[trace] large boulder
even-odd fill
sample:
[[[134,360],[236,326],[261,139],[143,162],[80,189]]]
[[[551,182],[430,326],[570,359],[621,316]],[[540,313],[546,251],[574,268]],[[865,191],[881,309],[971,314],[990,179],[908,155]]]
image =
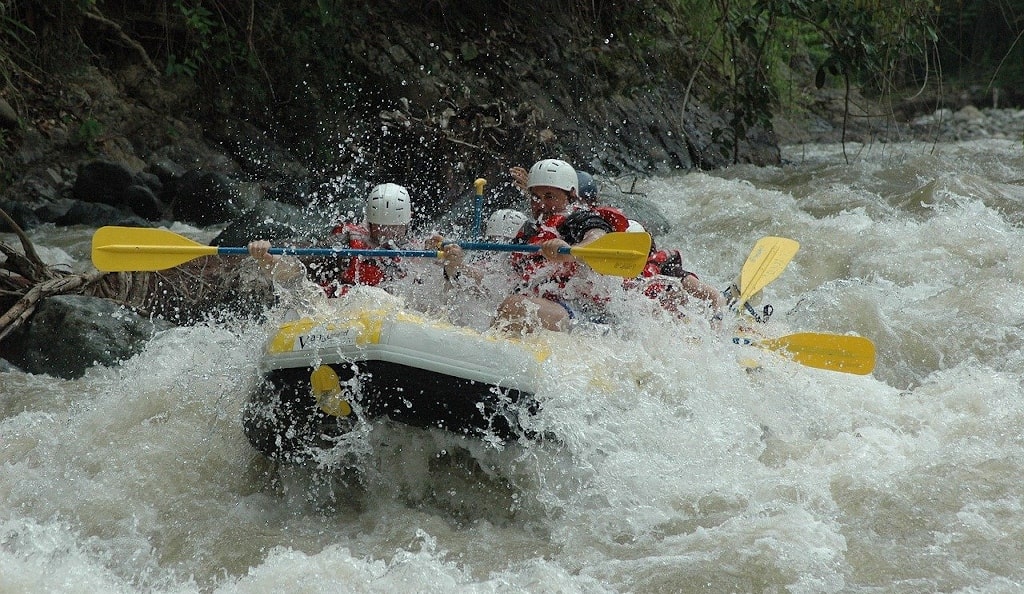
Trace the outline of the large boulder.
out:
[[[105,160],[96,160],[79,165],[76,181],[72,187],[72,197],[83,202],[107,205],[126,210],[147,220],[156,221],[166,217],[168,207],[156,196],[161,190],[161,182],[157,176],[141,172],[134,172],[125,165]]]
[[[141,352],[155,333],[174,327],[170,322],[143,317],[107,299],[74,295],[52,296],[41,302],[30,319],[0,346],[1,354],[16,366],[29,373],[50,375],[67,379],[81,377],[87,369],[97,364],[112,366]]]
[[[299,245],[315,244],[329,235],[340,215],[336,210],[326,211],[310,209],[304,209],[270,200],[263,200],[253,208],[240,215],[209,243],[213,245],[224,246],[244,246],[250,241],[257,239],[294,242]]]
[[[124,209],[106,204],[80,201],[74,201],[67,210],[53,221],[57,226],[67,226],[82,225],[96,227],[111,225],[139,227],[152,227],[153,223]]]
[[[261,190],[257,184],[245,183],[220,172],[189,171],[178,182],[172,202],[173,217],[177,220],[199,225],[213,225],[229,222],[256,205],[261,197]]]

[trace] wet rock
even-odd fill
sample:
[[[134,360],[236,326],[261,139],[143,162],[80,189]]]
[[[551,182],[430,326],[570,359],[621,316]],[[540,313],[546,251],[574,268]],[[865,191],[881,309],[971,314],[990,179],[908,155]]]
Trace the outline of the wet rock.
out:
[[[149,187],[142,185],[135,184],[128,187],[125,194],[125,203],[132,212],[145,219],[151,221],[158,221],[165,218],[167,209],[164,204]]]
[[[27,204],[22,202],[15,202],[5,201],[0,203],[0,208],[6,212],[22,230],[27,230],[40,226],[42,222],[31,207]],[[13,230],[4,220],[0,220],[0,232],[12,232]]]
[[[121,164],[105,161],[92,161],[81,165],[78,170],[77,178],[72,190],[72,197],[78,200],[118,206],[125,203],[124,195],[128,187],[134,183],[133,172]]]
[[[153,226],[150,222],[124,209],[105,204],[78,201],[74,201],[66,212],[53,221],[58,226],[84,225],[95,227],[110,225],[146,227]]]
[[[40,201],[50,201],[55,199],[60,193],[62,189],[62,185],[55,184],[50,176],[45,174],[41,175],[28,175],[21,181],[22,191],[22,196],[33,202]]]
[[[260,197],[261,190],[255,185],[242,183],[222,173],[195,171],[191,171],[179,180],[171,206],[173,217],[178,220],[198,225],[211,225],[225,223],[238,217],[247,210],[255,206]]]
[[[56,224],[56,221],[68,213],[77,201],[65,198],[47,202],[34,210],[35,215],[44,223],[52,223]]]
[[[29,373],[46,374],[67,379],[81,377],[87,369],[95,365],[114,366],[142,351],[156,333],[174,327],[170,322],[142,317],[106,299],[73,295],[49,297],[41,303],[27,323],[1,344],[5,352],[0,353],[11,362]]]
[[[982,138],[991,138],[1021,140],[1024,136],[1024,110],[1014,109],[979,109],[973,106],[966,106],[955,112],[948,108],[940,108],[931,113],[915,117],[904,130],[904,134],[909,137],[932,141],[945,141],[972,140]]]
[[[165,185],[169,182],[173,182],[175,179],[180,178],[187,173],[187,169],[170,158],[163,157],[154,159],[148,166],[147,170],[154,175]]]
[[[97,160],[83,164],[79,167],[75,183],[72,188],[72,195],[75,199],[85,202],[111,206],[127,210],[147,220],[154,221],[164,218],[169,208],[158,198],[154,188],[158,191],[163,186],[156,175],[134,171],[121,163],[103,160]]]

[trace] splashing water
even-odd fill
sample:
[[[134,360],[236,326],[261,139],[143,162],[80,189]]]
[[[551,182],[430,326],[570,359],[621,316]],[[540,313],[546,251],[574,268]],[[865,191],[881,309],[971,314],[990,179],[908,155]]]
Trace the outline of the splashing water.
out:
[[[662,315],[634,315],[622,336],[553,336],[535,429],[558,435],[558,440],[503,445],[385,423],[368,424],[340,447],[346,463],[277,468],[253,451],[242,434],[238,410],[255,384],[257,357],[269,330],[258,326],[199,326],[163,332],[142,353],[116,369],[95,368],[73,381],[16,373],[0,373],[0,590],[105,592],[532,591],[597,592],[868,592],[1013,591],[1023,582],[1024,511],[1018,483],[1024,472],[1024,387],[1021,382],[1024,311],[1023,160],[1017,143],[990,141],[941,145],[893,144],[861,148],[851,165],[842,165],[840,146],[788,149],[790,164],[775,168],[748,167],[645,180],[643,188],[674,226],[657,244],[682,250],[686,267],[720,289],[730,284],[757,238],[771,234],[797,239],[802,247],[783,275],[763,291],[775,314],[765,329],[773,335],[807,331],[859,334],[875,341],[879,365],[870,377],[810,369],[765,351],[728,344],[698,318],[684,324]],[[82,260],[83,239],[43,230],[33,240]],[[752,373],[736,362],[751,357],[761,365]]]

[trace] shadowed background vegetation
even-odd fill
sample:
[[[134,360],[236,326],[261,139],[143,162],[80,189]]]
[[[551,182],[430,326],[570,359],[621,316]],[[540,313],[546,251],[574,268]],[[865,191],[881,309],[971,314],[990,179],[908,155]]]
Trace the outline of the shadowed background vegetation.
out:
[[[476,162],[526,161],[539,151],[572,153],[564,132],[555,143],[543,136],[545,112],[523,101],[523,88],[512,92],[506,81],[528,81],[527,92],[538,105],[553,98],[628,97],[645,89],[670,87],[726,117],[715,133],[737,163],[742,142],[754,128],[770,128],[773,113],[813,108],[812,89],[831,86],[891,101],[892,112],[916,96],[920,112],[966,99],[1020,106],[1024,87],[1024,0],[574,0],[499,2],[445,0],[356,2],[351,0],[154,0],[10,0],[0,3],[0,97],[23,113],[28,91],[87,64],[122,73],[122,83],[135,88],[152,108],[190,114],[200,121],[215,122],[228,116],[256,123],[315,170],[374,168],[382,160],[394,169],[480,167]],[[103,124],[88,113],[69,113],[84,144],[103,133]],[[7,176],[18,167],[7,155],[7,134],[0,128],[0,153]],[[382,118],[390,126],[384,142],[361,143],[360,138],[380,138]],[[146,91],[156,84],[165,92]]]

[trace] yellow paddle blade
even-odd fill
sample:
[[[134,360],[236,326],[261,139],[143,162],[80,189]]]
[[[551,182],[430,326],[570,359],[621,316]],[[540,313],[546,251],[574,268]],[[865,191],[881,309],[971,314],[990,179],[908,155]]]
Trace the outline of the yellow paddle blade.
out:
[[[783,271],[799,249],[799,243],[791,239],[779,237],[764,237],[757,242],[749,255],[742,268],[740,278],[740,294],[736,309],[742,312],[743,305],[754,295],[778,277]]]
[[[352,413],[351,405],[343,398],[339,377],[330,365],[320,365],[310,375],[311,386],[313,394],[320,408],[329,415],[340,417],[346,417]]]
[[[604,235],[583,247],[572,247],[569,251],[573,256],[583,261],[599,274],[620,276],[630,278],[640,275],[648,259],[652,240],[650,234],[633,232],[629,233],[617,232]]]
[[[336,392],[340,392],[340,378],[330,365],[320,365],[310,375],[312,391],[316,394],[322,394]]]
[[[770,350],[786,351],[794,361],[811,367],[854,374],[863,375],[871,373],[875,366],[876,354],[874,343],[865,337],[833,334],[805,332],[754,342],[756,346]]]
[[[108,272],[135,271],[157,271],[177,266],[200,256],[218,254],[217,246],[205,246],[175,233],[161,229],[111,226],[99,228],[93,235],[91,256],[93,264],[98,270]]]

